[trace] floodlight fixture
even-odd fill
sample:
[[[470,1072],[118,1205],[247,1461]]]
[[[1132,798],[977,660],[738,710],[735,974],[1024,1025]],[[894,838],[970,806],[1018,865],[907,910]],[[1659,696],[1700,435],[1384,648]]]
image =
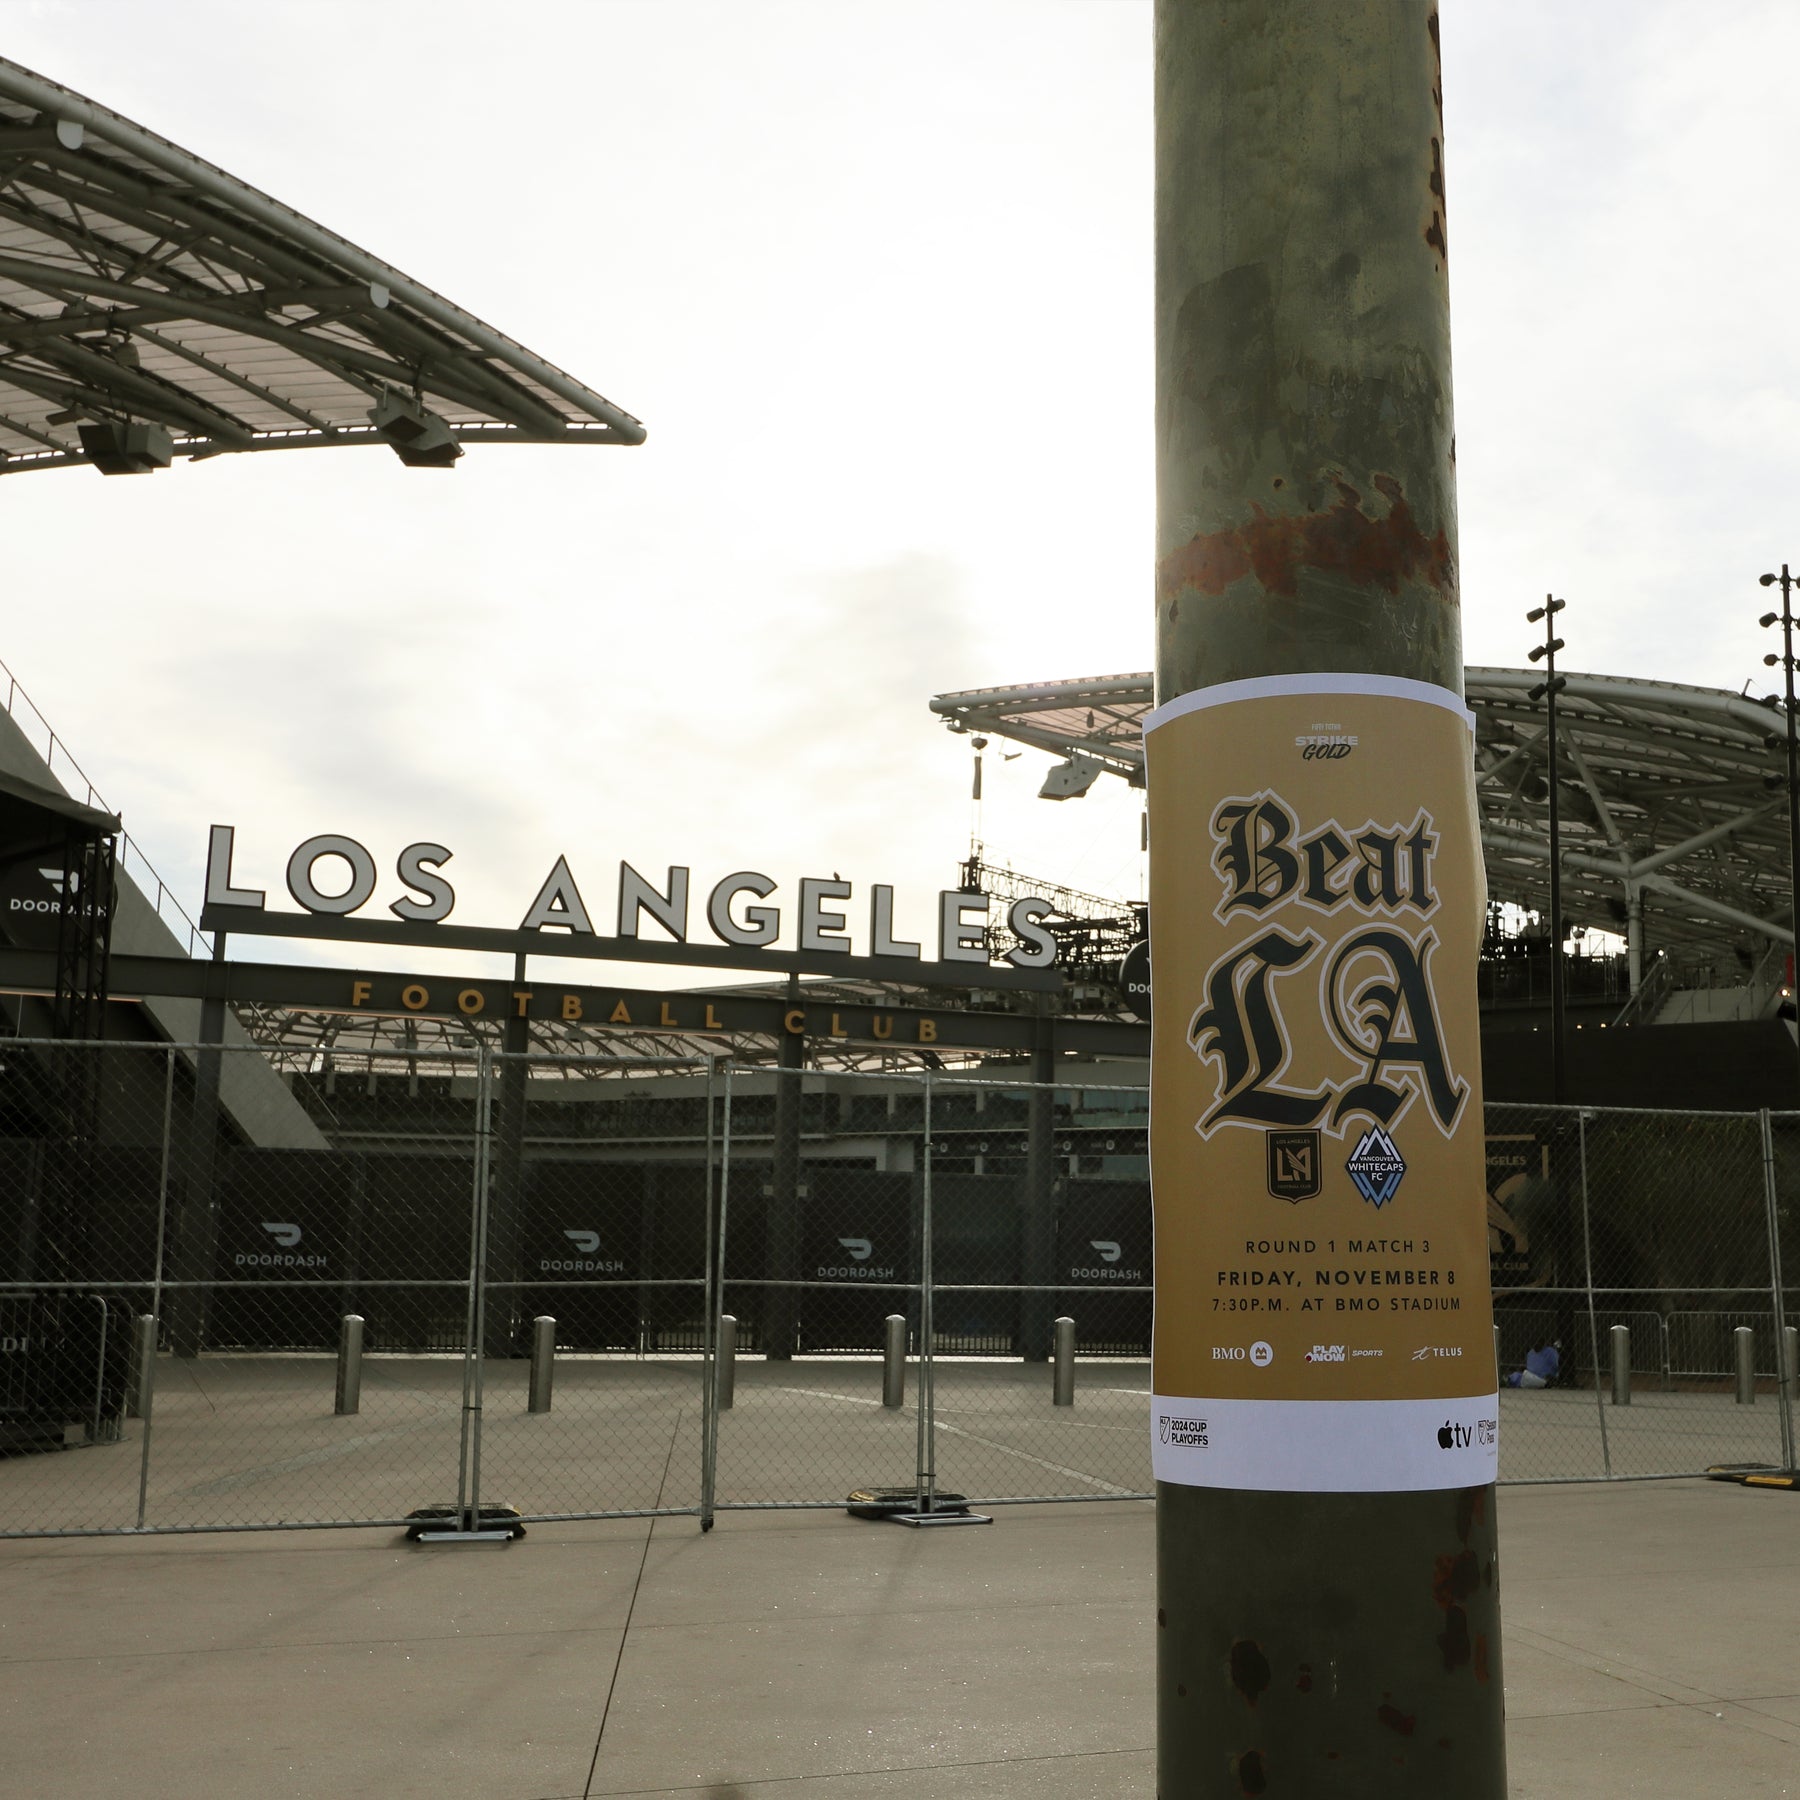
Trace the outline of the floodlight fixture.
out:
[[[389,389],[367,415],[379,436],[407,467],[451,468],[464,452],[444,419],[421,405]]]
[[[1047,772],[1038,797],[1058,801],[1085,796],[1099,778],[1105,765],[1098,759],[1075,751],[1065,762],[1055,765]]]
[[[143,473],[169,467],[174,455],[174,442],[170,433],[159,425],[137,421],[102,420],[96,423],[78,425],[78,436],[88,461],[104,475],[123,475]]]
[[[1778,620],[1779,614],[1771,611],[1762,615],[1759,620],[1759,625],[1764,628],[1768,628]]]

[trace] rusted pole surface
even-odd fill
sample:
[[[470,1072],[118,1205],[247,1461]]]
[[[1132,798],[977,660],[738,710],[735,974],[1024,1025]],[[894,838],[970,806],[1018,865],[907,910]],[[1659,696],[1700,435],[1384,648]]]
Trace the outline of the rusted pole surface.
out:
[[[1153,1185],[1156,1190],[1158,1314],[1158,1790],[1163,1800],[1288,1795],[1494,1800],[1506,1794],[1493,1471],[1495,1406],[1479,1167],[1470,1186],[1467,1131],[1480,1143],[1479,1056],[1474,1044],[1480,849],[1466,743],[1459,746],[1461,675],[1441,82],[1436,8],[1420,0],[1156,0],[1157,719],[1149,735],[1152,907],[1156,941]],[[1323,1365],[1286,1347],[1292,1313],[1219,1325],[1214,1306],[1292,1279],[1290,1303],[1362,1267],[1424,1282],[1442,1268],[1434,1222],[1462,1234],[1460,1310],[1369,1328],[1342,1314],[1307,1315]],[[1346,743],[1339,814],[1317,763],[1286,749],[1271,735],[1267,775],[1192,754],[1191,711],[1266,690],[1301,708],[1320,700],[1287,745]],[[1394,1390],[1370,1405],[1366,1456],[1345,1449],[1345,1408],[1299,1402],[1288,1450],[1264,1442],[1250,1362],[1217,1384],[1170,1370],[1175,1341],[1210,1336],[1208,1356],[1273,1358],[1269,1378],[1325,1401]],[[1366,786],[1380,765],[1368,721],[1390,704],[1423,730],[1431,798],[1421,802],[1402,781],[1391,821]],[[1180,1241],[1223,1207],[1252,1228],[1216,1272]],[[1188,934],[1262,930],[1261,962],[1206,949],[1184,974],[1171,946]],[[1324,1267],[1329,1219],[1365,1220],[1371,1239],[1411,1247]],[[1386,1454],[1381,1421],[1437,1405],[1449,1442],[1439,1466],[1411,1423]],[[1352,872],[1392,858],[1387,888],[1370,886],[1361,950],[1332,934],[1358,905]],[[1235,1191],[1197,1177],[1194,1149],[1239,1159],[1246,1173]],[[1375,991],[1412,975],[1435,1040]],[[1316,1243],[1318,1255],[1251,1254],[1249,1242]],[[1326,1020],[1307,1039],[1295,1019],[1309,1005]],[[1336,981],[1330,958],[1373,958]]]

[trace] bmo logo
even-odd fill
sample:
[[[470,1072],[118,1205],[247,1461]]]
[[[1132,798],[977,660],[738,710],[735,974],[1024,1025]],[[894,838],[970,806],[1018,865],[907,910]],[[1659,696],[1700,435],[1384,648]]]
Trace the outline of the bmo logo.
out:
[[[1232,1362],[1249,1362],[1253,1367],[1264,1368],[1270,1365],[1274,1359],[1273,1346],[1264,1340],[1259,1340],[1247,1348],[1233,1346],[1213,1346],[1211,1359]]]

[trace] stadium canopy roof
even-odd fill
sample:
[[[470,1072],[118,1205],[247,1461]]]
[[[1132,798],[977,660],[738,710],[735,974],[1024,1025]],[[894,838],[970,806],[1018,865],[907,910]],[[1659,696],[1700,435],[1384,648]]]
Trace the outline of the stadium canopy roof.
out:
[[[0,59],[0,473],[89,462],[107,473],[134,473],[224,452],[385,443],[410,466],[448,467],[469,441],[640,444],[646,433],[637,419],[422,285],[257,190],[124,118],[15,64]]]
[[[1714,953],[1792,946],[1783,718],[1752,699],[1718,690],[1571,672],[1559,703],[1565,913],[1570,922],[1626,935],[1635,899],[1649,915],[1647,942]],[[1476,720],[1477,791],[1490,897],[1539,912],[1548,907],[1548,764],[1543,703],[1528,698],[1537,670],[1468,668],[1465,695]],[[929,704],[954,730],[989,733],[1036,746],[1066,759],[1045,783],[1045,797],[1073,797],[1105,772],[1142,785],[1142,722],[1152,705],[1152,677],[1146,673],[941,694]]]

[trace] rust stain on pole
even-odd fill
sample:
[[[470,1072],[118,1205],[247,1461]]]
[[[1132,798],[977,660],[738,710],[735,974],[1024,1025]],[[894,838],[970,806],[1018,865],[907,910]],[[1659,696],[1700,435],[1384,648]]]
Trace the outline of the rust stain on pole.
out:
[[[1385,514],[1374,518],[1363,510],[1363,495],[1344,478],[1334,479],[1338,502],[1322,512],[1275,517],[1262,504],[1252,501],[1250,521],[1198,536],[1162,560],[1158,570],[1158,598],[1172,606],[1186,591],[1216,597],[1245,575],[1253,575],[1264,593],[1293,598],[1302,570],[1331,575],[1397,595],[1403,583],[1419,579],[1455,603],[1455,567],[1447,533],[1441,528],[1429,538],[1420,527],[1397,480],[1377,472],[1371,483],[1388,506]]]

